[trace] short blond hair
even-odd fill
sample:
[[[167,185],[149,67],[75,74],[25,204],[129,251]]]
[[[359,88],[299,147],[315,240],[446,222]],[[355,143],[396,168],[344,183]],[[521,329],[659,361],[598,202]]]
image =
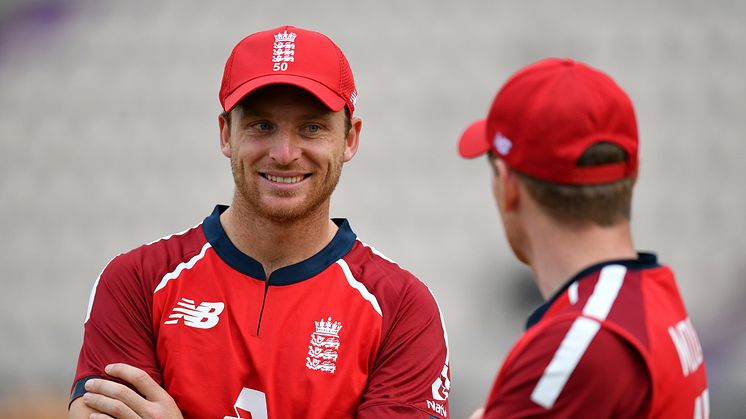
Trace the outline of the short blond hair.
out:
[[[520,180],[531,196],[545,212],[558,221],[565,223],[576,224],[592,223],[602,226],[611,226],[623,221],[630,221],[632,192],[636,177],[632,176],[611,183],[595,185],[573,185],[559,184],[538,179],[517,171]],[[626,161],[628,155],[621,147],[609,142],[600,142],[593,145],[586,150],[576,163],[579,167],[589,167]]]

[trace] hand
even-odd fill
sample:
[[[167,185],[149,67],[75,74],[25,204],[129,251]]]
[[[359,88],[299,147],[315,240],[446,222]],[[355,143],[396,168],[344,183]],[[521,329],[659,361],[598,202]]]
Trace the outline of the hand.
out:
[[[115,382],[103,379],[92,379],[86,382],[85,387],[87,393],[83,395],[83,400],[86,406],[100,412],[91,414],[90,419],[116,418],[121,419],[183,419],[181,413],[172,397],[161,387],[144,371],[126,364],[111,364],[106,366],[105,370],[108,375],[118,378],[134,386],[140,394],[126,386]]]
[[[476,410],[475,410],[469,418],[470,419],[482,419],[484,414],[485,410],[484,408],[480,408]]]

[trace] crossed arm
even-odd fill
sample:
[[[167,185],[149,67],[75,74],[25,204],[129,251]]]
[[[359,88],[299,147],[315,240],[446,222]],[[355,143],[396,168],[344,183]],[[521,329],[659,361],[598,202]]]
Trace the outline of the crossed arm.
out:
[[[124,364],[110,364],[105,369],[107,374],[130,384],[138,391],[135,391],[124,385],[113,381],[102,379],[91,379],[85,383],[86,393],[71,403],[68,419],[104,419],[108,418],[125,419],[183,419],[174,399],[145,372],[137,368]]]

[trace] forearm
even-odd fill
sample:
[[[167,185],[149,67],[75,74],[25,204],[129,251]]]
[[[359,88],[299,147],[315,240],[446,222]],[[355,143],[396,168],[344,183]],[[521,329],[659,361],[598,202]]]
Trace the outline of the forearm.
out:
[[[83,401],[83,397],[79,397],[72,402],[69,409],[68,419],[88,419],[91,413],[96,413],[96,411],[87,406]]]

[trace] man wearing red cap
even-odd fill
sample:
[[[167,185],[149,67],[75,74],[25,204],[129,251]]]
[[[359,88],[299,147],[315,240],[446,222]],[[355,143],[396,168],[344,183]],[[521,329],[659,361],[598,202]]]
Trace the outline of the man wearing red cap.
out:
[[[218,206],[200,225],[117,256],[107,266],[93,287],[85,322],[85,334],[72,390],[70,417],[81,418],[97,412],[118,418],[400,418],[448,417],[449,359],[445,326],[435,299],[423,283],[356,237],[346,219],[329,219],[330,197],[340,177],[342,166],[356,154],[362,123],[354,114],[357,95],[350,66],[339,48],[323,34],[288,26],[250,35],[235,47],[226,65],[219,96],[224,111],[219,118],[221,152],[229,158],[236,188],[231,207]]]
[[[672,270],[658,263],[655,254],[635,252],[630,230],[631,195],[638,169],[638,135],[633,107],[628,97],[609,76],[573,60],[544,59],[521,70],[507,81],[495,98],[487,118],[471,125],[460,138],[459,153],[467,159],[486,154],[493,173],[492,187],[509,244],[517,258],[528,265],[546,302],[529,317],[527,329],[505,360],[484,408],[474,413],[473,418],[517,418],[521,417],[582,418],[648,417],[653,418],[706,418],[709,414],[708,388],[700,343],[678,292]]]

